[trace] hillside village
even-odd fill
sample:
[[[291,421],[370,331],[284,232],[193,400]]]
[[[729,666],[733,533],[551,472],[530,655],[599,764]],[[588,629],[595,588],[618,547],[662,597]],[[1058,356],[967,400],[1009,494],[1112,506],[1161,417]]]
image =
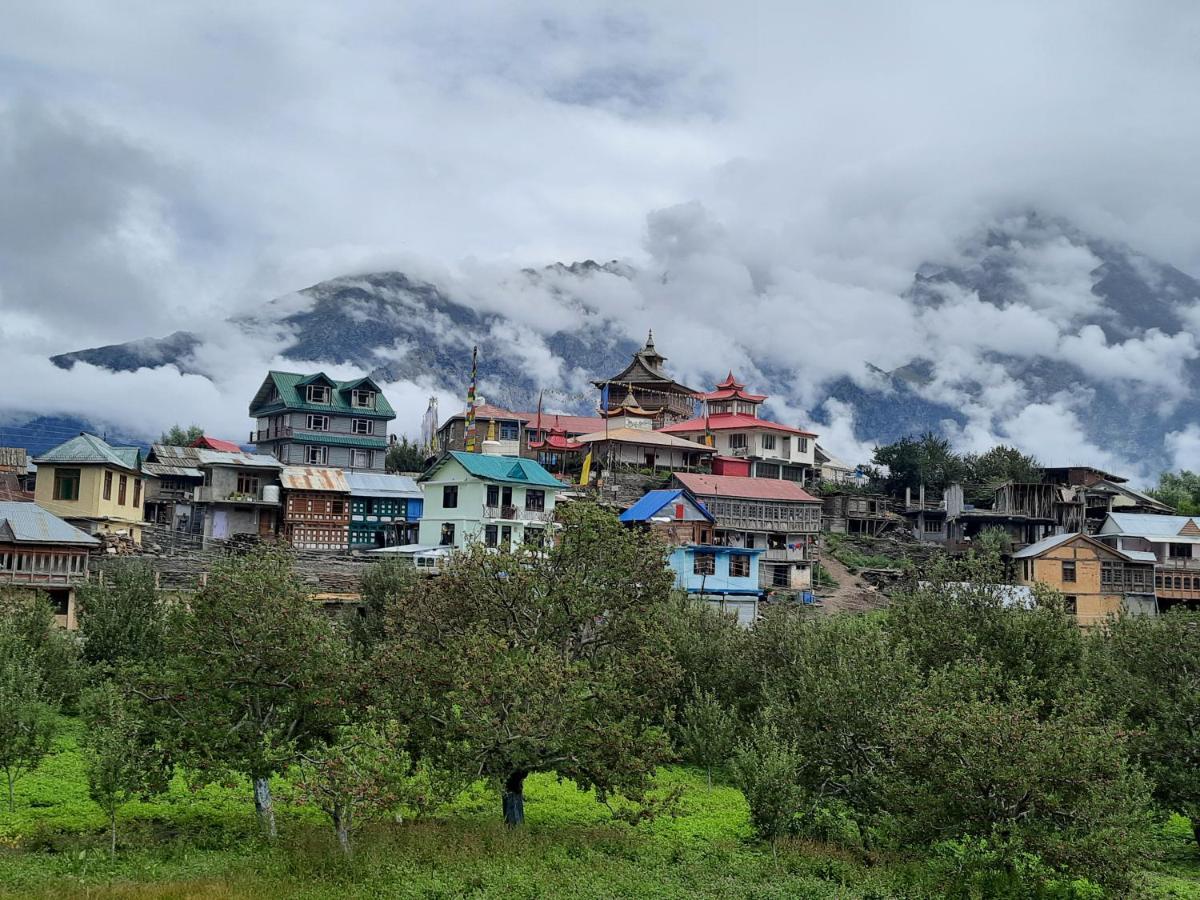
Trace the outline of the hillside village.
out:
[[[594,416],[508,410],[476,396],[474,367],[466,407],[440,423],[432,402],[418,451],[423,464],[405,472],[389,471],[388,458],[401,446],[388,429],[396,414],[378,384],[368,377],[339,382],[322,373],[269,372],[247,407],[253,424],[245,443],[204,434],[182,445],[115,446],[84,432],[29,460],[20,448],[0,448],[0,583],[46,591],[63,625],[75,624],[74,591],[109,555],[138,554],[152,561],[166,585],[188,591],[203,583],[208,563],[229,548],[275,541],[291,548],[314,598],[331,606],[355,604],[363,571],[379,559],[399,558],[431,577],[453,563],[454,552],[470,545],[536,551],[555,539],[556,509],[587,498],[599,502],[627,525],[661,535],[677,588],[751,625],[769,603],[791,603],[832,610],[869,608],[886,603],[886,585],[934,550],[963,555],[986,545],[1001,553],[1014,599],[1031,603],[1036,582],[1059,589],[1080,625],[1093,625],[1119,613],[1154,615],[1176,606],[1200,607],[1200,524],[1114,474],[1086,465],[1038,469],[966,493],[962,483],[897,488],[868,466],[847,464],[826,451],[814,432],[764,416],[765,397],[730,374],[706,390],[674,380],[651,333],[623,371],[595,377]]]

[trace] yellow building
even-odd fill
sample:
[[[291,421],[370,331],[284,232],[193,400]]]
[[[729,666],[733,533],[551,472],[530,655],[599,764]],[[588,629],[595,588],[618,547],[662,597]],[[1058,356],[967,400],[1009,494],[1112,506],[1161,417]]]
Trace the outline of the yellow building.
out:
[[[1065,596],[1068,609],[1082,626],[1098,625],[1108,617],[1123,612],[1135,614],[1154,614],[1156,607],[1154,588],[1154,554],[1117,550],[1083,533],[1054,535],[1024,548],[1013,555],[1018,583],[1029,586],[1041,582],[1059,591]]]
[[[114,447],[95,435],[83,433],[36,458],[37,471],[35,503],[89,534],[126,534],[140,544],[142,531],[144,498],[141,449],[134,447]]]

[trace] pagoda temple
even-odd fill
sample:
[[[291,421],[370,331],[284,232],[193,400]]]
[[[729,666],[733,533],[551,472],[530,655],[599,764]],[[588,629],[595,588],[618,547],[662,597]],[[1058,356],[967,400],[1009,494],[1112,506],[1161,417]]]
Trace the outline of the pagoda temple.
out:
[[[593,382],[601,391],[601,410],[603,414],[617,407],[644,411],[652,415],[655,428],[691,418],[694,414],[698,392],[673,380],[664,370],[663,364],[667,359],[656,351],[651,330],[644,347],[634,354],[631,363],[621,372],[607,379]]]

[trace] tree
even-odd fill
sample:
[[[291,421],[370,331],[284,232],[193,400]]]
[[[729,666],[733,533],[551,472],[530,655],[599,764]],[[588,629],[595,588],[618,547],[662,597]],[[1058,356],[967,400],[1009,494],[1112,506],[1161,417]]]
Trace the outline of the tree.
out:
[[[739,724],[736,714],[722,704],[713,693],[694,688],[692,697],[681,711],[679,732],[684,758],[693,764],[705,767],[708,787],[712,786],[712,767],[727,763],[736,746]]]
[[[969,454],[962,459],[966,470],[967,499],[976,502],[992,497],[999,486],[1007,482],[1028,483],[1039,483],[1042,479],[1042,468],[1034,457],[1022,453],[1015,448],[1004,445],[999,445],[981,454]]]
[[[416,746],[442,766],[500,781],[504,821],[515,826],[524,820],[524,781],[531,772],[552,772],[575,781],[581,789],[594,788],[602,801],[615,792],[642,800],[654,769],[669,758],[670,746],[661,722],[678,678],[678,665],[663,649],[667,645],[671,582],[662,544],[652,537],[623,527],[612,514],[592,504],[576,503],[564,509],[558,543],[545,553],[522,550],[496,553],[478,546],[463,553],[440,575],[410,593],[391,628],[394,636],[380,660],[376,679],[412,730]]]
[[[156,743],[147,722],[139,715],[138,708],[117,684],[109,681],[85,693],[80,704],[87,728],[82,742],[90,796],[103,810],[109,823],[111,856],[115,856],[117,839],[116,817],[120,809],[131,800],[165,792],[172,772],[168,757]]]
[[[204,430],[201,426],[193,424],[185,427],[175,424],[161,434],[158,443],[175,446],[190,446],[200,438],[204,436]]]
[[[735,782],[746,798],[752,823],[759,836],[772,842],[773,850],[778,839],[790,833],[805,803],[805,793],[799,785],[798,771],[802,763],[802,755],[798,748],[778,733],[774,726],[758,724],[753,728],[747,740],[740,744],[732,762],[732,770]]]
[[[1189,516],[1200,515],[1200,475],[1187,470],[1182,470],[1177,473],[1165,472],[1160,475],[1158,486],[1147,492],[1152,497],[1174,508],[1178,514]]]
[[[15,810],[14,786],[22,776],[35,769],[48,752],[55,730],[55,710],[46,697],[47,689],[40,670],[24,645],[11,634],[0,633],[0,768],[6,776],[8,808],[11,813]]]
[[[268,778],[293,764],[299,754],[319,740],[326,739],[344,719],[345,693],[356,680],[350,669],[349,640],[343,628],[316,608],[292,573],[289,556],[276,548],[263,548],[253,553],[222,559],[212,567],[206,586],[194,596],[169,635],[164,676],[157,684],[152,677],[142,692],[163,705],[161,728],[174,737],[180,754],[200,773],[240,772],[252,779],[256,809],[263,832],[273,839],[276,825]]]
[[[968,473],[963,459],[952,450],[949,441],[927,431],[918,438],[905,437],[891,444],[876,447],[872,460],[876,465],[888,467],[888,474],[884,480],[884,487],[889,493],[899,496],[908,487],[915,493],[923,483],[927,492],[938,496],[947,485],[963,481]]]
[[[1093,663],[1092,686],[1103,695],[1112,714],[1122,716],[1129,727],[1132,752],[1151,780],[1155,798],[1166,808],[1182,812],[1192,820],[1195,839],[1200,847],[1200,614],[1175,610],[1162,617],[1125,616],[1113,622],[1108,639],[1097,635],[1095,652],[1089,656]]]
[[[148,563],[132,558],[108,562],[102,570],[103,578],[91,581],[81,587],[78,592],[80,634],[83,640],[82,655],[90,664],[117,667],[126,663],[145,663],[162,655],[166,614],[163,603],[156,586],[154,570]]]
[[[403,472],[422,472],[425,467],[425,455],[421,449],[416,443],[410,443],[406,435],[401,437],[389,446],[385,458],[385,470],[390,473]]]
[[[384,637],[388,623],[395,620],[399,614],[396,605],[402,603],[416,583],[418,577],[414,566],[409,562],[393,559],[382,559],[369,566],[362,576],[361,585],[362,603],[359,616],[355,619],[353,630],[356,645],[364,652],[370,653]]]
[[[18,589],[8,591],[0,590],[0,640],[7,634],[21,649],[22,656],[37,670],[43,689],[43,697],[54,709],[64,705],[70,708],[77,698],[83,675],[79,662],[79,644],[76,636],[57,625],[49,598],[43,593]]]

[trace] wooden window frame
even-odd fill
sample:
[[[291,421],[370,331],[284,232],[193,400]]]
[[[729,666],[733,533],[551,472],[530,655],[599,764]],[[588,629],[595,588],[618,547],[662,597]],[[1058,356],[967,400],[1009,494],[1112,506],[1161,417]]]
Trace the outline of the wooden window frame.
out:
[[[729,565],[729,574],[731,578],[746,578],[750,577],[750,558],[748,554],[730,554]]]
[[[125,506],[128,494],[128,476],[123,474],[119,476],[118,489],[118,495],[117,504],[120,506]]]
[[[310,384],[306,386],[306,401],[309,403],[326,405],[330,403],[331,393],[331,388],[327,385]]]
[[[443,509],[458,509],[459,492],[457,483],[452,485],[443,485],[442,504]]]
[[[697,552],[693,554],[693,574],[701,576],[714,576],[716,573],[716,554],[709,552]]]
[[[326,432],[330,431],[330,416],[323,414],[308,414],[306,422],[307,430],[311,431]]]
[[[1063,584],[1073,584],[1078,583],[1077,578],[1078,574],[1075,560],[1061,560],[1062,568],[1061,576]]]
[[[113,474],[112,470],[105,470],[104,474],[103,491],[103,499],[109,502],[112,498]]]
[[[78,502],[81,486],[82,470],[77,468],[54,468],[53,499],[57,501],[72,502]],[[66,486],[71,486],[72,490],[66,490]]]

